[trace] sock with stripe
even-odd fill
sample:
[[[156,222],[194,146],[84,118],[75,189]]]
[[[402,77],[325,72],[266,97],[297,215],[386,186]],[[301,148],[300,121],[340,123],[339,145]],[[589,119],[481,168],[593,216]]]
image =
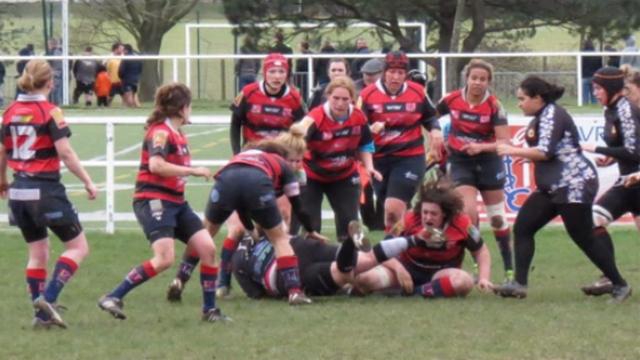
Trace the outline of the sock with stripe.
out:
[[[239,242],[231,238],[226,238],[223,243],[221,252],[220,256],[221,260],[220,265],[220,269],[218,286],[223,286],[230,287],[232,272],[232,257],[238,246]]]
[[[454,289],[450,279],[448,276],[446,276],[433,280],[430,282],[417,287],[416,286],[415,293],[422,296],[426,298],[449,297],[455,297],[456,295],[455,289]]]
[[[206,312],[211,309],[215,307],[215,300],[216,282],[218,274],[218,267],[201,264],[200,269],[200,280],[202,288],[203,296],[203,312]]]
[[[278,275],[283,279],[285,289],[286,289],[289,294],[297,292],[301,292],[301,288],[300,275],[298,265],[298,257],[294,255],[292,256],[281,256],[276,259],[276,267]]]
[[[44,295],[45,300],[50,303],[55,303],[60,293],[65,285],[75,273],[78,268],[78,264],[73,260],[62,255],[58,260],[51,278],[46,288]]]
[[[137,266],[130,271],[120,285],[111,292],[108,296],[111,297],[115,297],[121,299],[129,292],[136,287],[144,282],[157,275],[157,273],[150,261],[146,261],[141,265]]]

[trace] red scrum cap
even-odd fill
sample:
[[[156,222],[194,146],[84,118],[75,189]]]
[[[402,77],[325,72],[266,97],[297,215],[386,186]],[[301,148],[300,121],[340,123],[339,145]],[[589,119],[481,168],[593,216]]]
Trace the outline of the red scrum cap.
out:
[[[385,60],[385,70],[392,69],[403,69],[407,71],[409,70],[409,62],[408,58],[404,52],[400,51],[393,51],[386,54]]]
[[[285,72],[288,72],[289,68],[287,59],[280,53],[269,53],[263,63],[263,73],[266,73],[270,68],[275,67],[281,67],[285,69]]]

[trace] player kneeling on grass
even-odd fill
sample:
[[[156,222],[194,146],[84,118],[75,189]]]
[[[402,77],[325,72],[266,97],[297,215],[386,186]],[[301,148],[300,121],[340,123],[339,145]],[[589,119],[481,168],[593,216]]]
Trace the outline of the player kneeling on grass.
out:
[[[29,257],[26,272],[26,279],[36,313],[33,322],[34,328],[47,328],[53,325],[67,328],[58,311],[61,307],[55,304],[62,289],[74,274],[82,260],[88,255],[89,248],[75,209],[66,196],[65,189],[61,182],[60,161],[78,178],[82,181],[90,199],[95,199],[97,191],[90,177],[82,166],[68,139],[72,135],[59,108],[47,101],[47,97],[53,86],[53,71],[45,60],[30,60],[26,66],[17,84],[25,93],[19,95],[16,101],[9,105],[3,115],[0,148],[0,197],[9,199],[9,218],[11,223],[19,227],[28,246]],[[55,269],[49,282],[45,287],[49,254],[49,244],[47,228],[51,229],[64,244],[65,249],[56,263]],[[14,180],[9,187],[6,176],[7,164],[14,172]]]
[[[356,288],[364,293],[393,289],[401,289],[404,293],[421,295],[425,297],[447,297],[466,296],[474,286],[473,276],[460,268],[463,261],[465,249],[469,250],[478,264],[479,276],[477,286],[481,291],[490,291],[493,286],[490,280],[491,257],[478,231],[467,214],[462,213],[463,201],[455,190],[445,183],[424,184],[419,193],[417,202],[412,212],[407,213],[404,220],[404,229],[400,232],[403,236],[383,241],[374,247],[372,254],[381,265],[358,275],[355,284]]]
[[[188,123],[191,111],[191,92],[185,85],[175,83],[162,86],[156,91],[155,109],[147,121],[146,132],[142,149],[140,169],[137,176],[133,206],[135,214],[152,248],[154,256],[149,260],[131,270],[120,285],[99,300],[99,307],[119,319],[125,319],[122,298],[134,288],[170,267],[174,260],[174,237],[186,244],[197,253],[201,261],[200,278],[203,294],[202,320],[210,322],[229,320],[215,305],[215,289],[218,270],[215,263],[215,248],[212,238],[204,228],[202,222],[184,199],[184,192],[187,176],[203,177],[210,180],[212,175],[209,169],[202,167],[191,167],[187,138],[180,128]]]

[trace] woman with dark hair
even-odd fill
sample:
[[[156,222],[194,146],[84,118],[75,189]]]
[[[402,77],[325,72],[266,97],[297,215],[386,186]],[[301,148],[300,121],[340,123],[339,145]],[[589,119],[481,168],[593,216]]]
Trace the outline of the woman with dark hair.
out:
[[[375,256],[375,262],[383,264],[357,275],[355,285],[357,289],[365,293],[389,289],[401,289],[404,293],[420,295],[427,298],[434,297],[454,297],[467,295],[474,287],[473,276],[460,268],[465,254],[465,249],[469,251],[477,262],[479,270],[477,286],[481,291],[489,291],[493,286],[490,280],[491,262],[489,251],[469,216],[463,213],[463,202],[456,190],[444,182],[423,185],[419,191],[417,201],[412,211],[407,212],[400,237],[384,240],[374,247],[371,256]]]
[[[177,83],[163,85],[157,90],[155,98],[155,109],[147,121],[145,135],[141,155],[141,162],[136,181],[133,206],[136,217],[151,245],[153,257],[131,270],[117,287],[99,300],[99,307],[118,319],[126,319],[123,309],[123,298],[133,289],[170,267],[174,261],[174,239],[177,238],[195,251],[201,259],[200,278],[203,295],[202,320],[208,322],[227,321],[228,319],[215,304],[215,294],[218,269],[215,262],[215,246],[211,236],[204,228],[201,220],[184,199],[186,180],[188,176],[203,177],[210,180],[212,175],[209,169],[204,167],[192,167],[187,137],[180,128],[189,123],[191,111],[191,92],[185,85]]]
[[[67,327],[57,310],[56,301],[66,283],[70,280],[90,250],[75,208],[69,201],[61,177],[60,166],[61,160],[69,171],[82,182],[90,200],[96,199],[97,190],[90,177],[81,164],[68,139],[72,135],[60,108],[46,100],[53,87],[54,76],[51,66],[45,60],[30,60],[26,64],[17,84],[22,91],[14,102],[9,105],[3,115],[0,137],[0,197],[9,199],[9,218],[12,225],[18,226],[28,247],[28,262],[25,270],[28,287],[36,312],[33,321],[34,328],[47,328],[52,325]],[[50,250],[47,229],[51,230],[64,243],[64,250],[58,259],[49,282],[45,287]],[[7,167],[13,169],[13,182],[9,184],[6,177]]]
[[[527,199],[518,214],[514,225],[515,251],[515,280],[495,288],[495,292],[504,297],[524,298],[527,294],[528,274],[535,247],[534,235],[555,217],[560,215],[571,238],[589,258],[613,283],[612,300],[620,303],[630,295],[631,289],[619,273],[615,263],[612,250],[594,235],[591,207],[598,188],[597,171],[581,151],[577,128],[570,115],[555,102],[563,95],[564,88],[551,84],[536,76],[529,76],[521,83],[517,93],[518,105],[526,116],[535,116],[526,129],[525,139],[529,147],[524,149],[507,144],[499,144],[496,149],[499,155],[521,157],[535,162],[535,181],[538,187]]]
[[[342,76],[350,76],[351,73],[349,63],[346,59],[342,58],[334,58],[329,60],[327,71],[327,75],[330,82],[331,81]],[[326,102],[327,98],[326,89],[328,85],[328,81],[318,86],[312,90],[312,94],[308,102],[308,109],[311,110],[322,104]]]
[[[510,134],[506,114],[499,100],[490,90],[494,71],[492,64],[480,59],[472,59],[464,69],[466,84],[464,88],[452,92],[442,98],[436,108],[439,115],[450,114],[450,131],[447,137],[447,172],[452,179],[457,189],[461,194],[465,204],[464,212],[469,215],[477,227],[479,222],[478,209],[478,194],[480,194],[503,261],[506,281],[513,280],[513,273],[510,228],[506,215],[504,189],[506,173],[502,157],[496,154],[496,145],[509,142]]]
[[[613,253],[613,245],[610,236],[607,231],[606,226],[628,212],[633,215],[637,223],[640,216],[640,186],[624,187],[624,181],[626,177],[640,169],[640,109],[624,95],[625,81],[626,74],[624,70],[611,67],[604,67],[595,72],[593,79],[594,96],[605,108],[605,121],[603,137],[606,146],[598,146],[594,144],[582,144],[582,150],[595,153],[604,156],[596,158],[596,166],[609,166],[617,162],[620,176],[613,186],[606,191],[597,201],[593,208],[593,216],[596,235],[607,244]],[[613,291],[613,285],[609,279],[603,277],[594,283],[581,289],[588,295],[601,295]],[[631,75],[628,89],[633,86],[633,79]]]

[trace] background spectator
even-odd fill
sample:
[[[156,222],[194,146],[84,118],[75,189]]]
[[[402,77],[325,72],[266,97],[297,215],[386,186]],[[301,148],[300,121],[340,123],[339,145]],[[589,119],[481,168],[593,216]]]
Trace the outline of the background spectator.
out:
[[[582,56],[582,90],[583,88],[582,98],[583,104],[595,104],[597,101],[593,95],[592,78],[594,73],[603,66],[601,56]],[[587,39],[583,45],[582,50],[584,52],[594,52],[595,50],[592,40]]]
[[[1,61],[0,64],[0,107],[3,107],[4,103],[4,79],[6,74],[6,70],[4,65]]]
[[[620,62],[620,65],[627,64],[634,68],[640,68],[640,56],[636,55],[622,55]],[[635,36],[631,35],[625,40],[625,48],[621,51],[624,52],[630,53],[629,52],[637,53],[639,50],[636,44]]]
[[[293,49],[284,43],[284,36],[282,31],[278,31],[275,35],[275,44],[269,50],[270,53],[279,53],[285,55],[289,54],[293,54]],[[293,70],[293,66],[292,59],[288,58],[288,79],[291,80],[291,73]]]
[[[76,86],[73,93],[73,103],[77,104],[81,94],[85,94],[85,106],[91,106],[92,102],[94,85],[97,73],[97,67],[98,65],[96,60],[88,59],[74,61],[74,63],[72,72],[76,80]],[[83,54],[88,56],[93,55],[92,48],[91,46],[87,46]]]
[[[35,55],[34,50],[34,45],[32,44],[27,44],[25,47],[20,50],[19,51],[18,55],[21,56],[31,56]],[[18,78],[21,76],[24,69],[28,60],[21,60],[16,63],[16,69],[17,73],[16,78]],[[17,84],[16,87],[16,99],[19,94],[24,93]]]
[[[138,86],[142,72],[143,66],[142,61],[135,59],[136,52],[135,52],[130,44],[125,44],[124,47],[125,55],[133,58],[127,59],[121,62],[119,70],[119,76],[122,82],[123,100],[124,104],[129,107],[140,107],[136,99],[136,95],[138,90]]]
[[[620,60],[621,62],[620,56],[608,56],[606,62],[607,66],[615,67],[619,67],[620,65]],[[606,44],[604,48],[604,51],[609,52],[616,52],[617,50],[610,44]]]
[[[355,81],[356,93],[359,94],[362,89],[378,80],[382,75],[384,68],[384,62],[380,59],[375,58],[367,61],[361,66],[362,79]]]
[[[63,100],[63,60],[48,60],[49,63],[53,71],[54,80],[53,83],[53,88],[49,96],[49,101],[57,105],[61,105]],[[63,53],[61,46],[60,48],[59,40],[55,38],[50,38],[47,42],[47,51],[44,53],[48,56],[61,56]]]
[[[260,59],[238,59],[235,66],[235,71],[238,78],[238,92],[247,85],[256,81],[258,72],[260,68]],[[239,50],[239,54],[257,54],[258,50],[256,44],[251,36],[246,36],[244,39],[243,44]]]
[[[295,67],[296,78],[298,79],[297,84],[301,91],[303,98],[308,96],[308,84],[307,77],[309,70],[308,63],[308,59],[298,59],[296,62],[296,69]],[[302,41],[299,45],[299,49],[302,54],[312,54],[314,53],[310,50],[310,46],[308,41]]]
[[[97,99],[97,106],[100,107],[102,106],[107,107],[109,106],[109,99],[111,92],[111,81],[108,73],[105,66],[100,63],[97,68],[97,74],[95,82],[95,91]]]
[[[105,61],[106,70],[109,76],[111,84],[111,88],[109,96],[109,105],[113,100],[116,94],[117,95],[123,96],[122,85],[121,80],[119,74],[119,70],[121,62],[121,59],[117,58],[112,58]],[[116,56],[120,56],[124,54],[124,46],[121,42],[117,42],[112,45],[112,55]]]
[[[351,75],[354,80],[360,79],[362,76],[361,72],[361,68],[368,59],[364,58],[357,58],[352,61],[351,66],[352,71],[352,75]],[[368,47],[366,40],[362,38],[358,38],[356,41],[356,45],[355,54],[367,54],[372,53]]]
[[[316,61],[314,69],[315,75],[316,73],[317,85],[322,85],[329,82],[328,69],[329,59],[327,58],[325,59],[320,59]],[[328,41],[326,41],[320,50],[320,54],[329,54],[336,53],[335,47]]]

